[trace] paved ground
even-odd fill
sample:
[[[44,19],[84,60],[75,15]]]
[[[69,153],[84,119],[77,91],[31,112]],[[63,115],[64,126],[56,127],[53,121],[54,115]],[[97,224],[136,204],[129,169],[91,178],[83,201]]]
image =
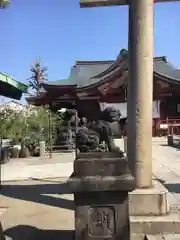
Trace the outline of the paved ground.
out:
[[[178,209],[180,206],[180,149],[178,149],[171,147],[167,146],[166,141],[166,139],[161,138],[163,139],[158,139],[153,141],[152,150],[153,148],[153,175],[161,181],[169,191],[173,194],[174,198],[170,196],[169,200],[173,205],[177,205]]]
[[[73,210],[74,208],[72,195],[70,194],[66,185],[57,180],[48,181],[36,181],[30,180],[26,181],[11,183],[2,187],[1,192],[1,206],[8,207],[8,211],[4,214],[2,219],[2,223],[4,230],[7,230],[8,235],[12,237],[16,240],[29,240],[44,239],[42,240],[51,239],[71,239],[72,234],[72,230],[74,227],[74,215]]]
[[[13,162],[3,166],[4,175],[3,176],[14,173],[13,171],[23,172],[30,175],[37,169],[36,175],[40,178],[47,177],[55,177],[51,180],[43,180],[39,181],[30,179],[25,181],[7,182],[1,190],[1,207],[7,207],[8,211],[3,216],[2,222],[4,229],[8,229],[7,231],[9,235],[15,237],[14,240],[58,239],[65,239],[70,240],[72,237],[72,230],[74,227],[73,199],[65,183],[60,183],[61,179],[56,179],[57,175],[60,177],[68,176],[71,172],[73,167],[73,155],[57,156],[52,160],[37,160],[36,164],[34,164],[32,159],[26,162],[26,164],[21,160],[19,160],[18,167],[14,167],[18,164]],[[153,171],[154,177],[158,178],[169,190],[171,193],[169,199],[173,206],[179,208],[180,204],[180,151],[174,148],[168,147],[166,144],[166,139],[159,139],[153,140]],[[24,170],[31,168],[31,174]],[[42,161],[47,164],[42,165]],[[6,171],[10,172],[7,174]]]
[[[36,158],[16,159],[12,159],[9,163],[1,165],[1,177],[2,181],[14,181],[35,178],[47,178],[62,177],[62,178],[70,176],[73,170],[73,161],[75,157],[75,153],[54,153],[52,159],[51,159],[47,156],[42,159],[43,158]]]
[[[47,157],[42,159],[38,158],[20,159],[14,159],[10,162],[2,166],[2,179],[7,180],[16,180],[14,181],[3,183],[3,186],[1,190],[1,207],[7,207],[7,211],[1,220],[4,230],[7,230],[7,235],[13,237],[13,240],[29,240],[44,239],[42,240],[51,239],[64,239],[71,240],[73,232],[72,231],[74,227],[73,197],[70,193],[65,183],[61,183],[61,179],[67,178],[72,173],[73,167],[74,154],[69,153],[67,154],[53,154],[52,160]],[[53,179],[47,181],[45,180],[37,181],[31,178],[50,178],[53,177]],[[29,179],[30,180],[22,181],[16,181],[19,179],[25,179]],[[56,180],[55,177],[61,177]]]

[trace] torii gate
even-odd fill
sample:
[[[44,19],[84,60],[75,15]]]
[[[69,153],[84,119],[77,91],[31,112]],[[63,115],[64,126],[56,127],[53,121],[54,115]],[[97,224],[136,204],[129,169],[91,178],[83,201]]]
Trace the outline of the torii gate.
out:
[[[87,7],[109,6],[122,5],[129,5],[129,58],[129,69],[128,92],[128,105],[127,109],[128,121],[128,141],[127,146],[129,163],[136,180],[136,188],[148,188],[152,187],[152,113],[153,71],[153,67],[154,23],[154,2],[171,2],[180,1],[180,0],[80,0],[80,7]]]

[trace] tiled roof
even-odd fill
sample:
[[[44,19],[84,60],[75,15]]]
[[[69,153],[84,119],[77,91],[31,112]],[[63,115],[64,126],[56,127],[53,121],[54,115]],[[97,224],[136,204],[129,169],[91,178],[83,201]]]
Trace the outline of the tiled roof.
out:
[[[124,49],[123,48],[115,61],[77,61],[75,65],[71,68],[71,70],[69,78],[61,80],[46,83],[49,85],[57,85],[61,86],[66,85],[74,85],[78,87],[79,88],[90,86],[90,85],[98,83],[99,81],[103,79],[103,77],[108,76],[115,71],[116,71],[121,68],[121,62],[119,65],[119,59],[125,59],[122,61],[127,61],[128,51]],[[154,72],[170,80],[180,81],[180,70],[176,68],[170,63],[168,62],[166,57],[155,57],[154,60]],[[103,73],[104,71],[104,76],[102,77],[100,73]]]
[[[92,83],[92,82],[91,78],[96,75],[102,72],[108,68],[113,62],[114,61],[92,61],[94,62],[77,61],[75,65],[71,68],[71,72],[70,73],[69,78],[55,81],[50,81],[47,83],[45,84],[50,85],[73,85],[77,85],[77,87],[81,87],[85,85],[91,85]],[[97,81],[99,80],[98,78]]]
[[[154,72],[155,72],[163,76],[164,77],[169,78],[169,80],[173,80],[180,81],[180,70],[176,68],[169,62],[168,62],[166,57],[160,57],[158,58],[154,58]]]
[[[98,77],[97,79],[93,79],[94,76],[104,71],[108,68],[110,67],[113,62],[114,61],[102,61],[104,62],[97,61],[99,62],[94,62],[94,64],[78,64],[74,66],[71,70],[71,75],[70,75],[74,80],[74,82],[76,82],[78,87],[82,87],[88,85],[90,85],[95,82],[97,82],[99,81]]]
[[[70,77],[66,79],[57,80],[55,81],[51,81],[44,83],[47,85],[58,85],[56,86],[60,85],[63,86],[68,85],[66,86],[70,85],[74,85],[71,78]]]

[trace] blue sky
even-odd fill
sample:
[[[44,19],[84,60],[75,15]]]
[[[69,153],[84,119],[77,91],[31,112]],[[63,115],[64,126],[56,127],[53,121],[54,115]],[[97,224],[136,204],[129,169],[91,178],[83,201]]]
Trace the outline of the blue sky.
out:
[[[48,75],[49,81],[62,79],[67,77],[71,67],[76,60],[111,60],[115,59],[121,48],[127,48],[128,24],[128,11],[127,7],[116,7],[85,9],[79,8],[79,0],[53,0],[49,1],[45,0],[13,0],[10,8],[6,10],[0,10],[0,22],[1,30],[0,47],[1,51],[0,58],[0,71],[7,73],[20,81],[27,83],[27,79],[30,75],[29,67],[35,61],[37,57],[41,59],[44,65],[48,67]],[[180,2],[175,3],[155,4],[155,56],[166,55],[171,62],[177,67],[180,67]]]

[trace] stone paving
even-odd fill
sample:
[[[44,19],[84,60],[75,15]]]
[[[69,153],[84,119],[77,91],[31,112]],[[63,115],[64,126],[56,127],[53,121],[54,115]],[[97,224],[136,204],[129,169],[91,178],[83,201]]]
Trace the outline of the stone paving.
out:
[[[167,146],[167,142],[165,138],[163,138],[156,141],[154,141],[152,145],[153,153],[153,175],[161,181],[169,191],[169,192],[173,194],[174,198],[171,195],[169,198],[170,203],[174,205],[175,206],[176,204],[179,209],[180,205],[180,149],[178,149],[171,147]]]
[[[62,183],[57,180],[39,181],[31,180],[24,181],[9,183],[11,184],[6,183],[1,190],[1,207],[7,207],[7,212],[3,216],[1,221],[4,230],[7,230],[6,234],[16,240],[29,240],[44,239],[42,240],[51,239],[65,239],[69,240],[72,239],[72,231],[74,228],[74,213],[73,196],[69,192],[66,184]]]
[[[36,158],[16,159],[12,159],[9,163],[1,165],[1,177],[2,181],[15,181],[28,179],[37,178],[51,178],[58,177],[67,178],[72,173],[73,169],[73,161],[75,157],[75,153],[54,153],[51,160],[48,156],[47,156],[43,158]]]
[[[55,239],[72,239],[72,229],[74,229],[74,213],[73,198],[65,184],[61,182],[61,178],[56,177],[68,177],[72,171],[74,158],[71,154],[62,156],[57,155],[53,160],[37,160],[36,164],[33,163],[32,159],[25,163],[21,160],[19,160],[18,167],[14,167],[18,164],[14,161],[3,166],[3,171],[4,177],[17,171],[22,178],[21,172],[25,171],[23,174],[29,174],[29,179],[32,174],[40,178],[50,177],[53,179],[43,180],[30,180],[11,182],[6,182],[1,190],[1,207],[7,207],[8,211],[3,215],[2,224],[4,229],[7,230],[8,234],[18,240]],[[154,139],[152,144],[153,152],[153,174],[155,178],[157,178],[169,189],[170,193],[169,201],[174,207],[179,208],[180,204],[180,151],[174,148],[168,147],[166,143],[166,139],[163,138],[159,139]],[[29,168],[33,166],[33,171],[28,173],[29,170],[24,171]],[[36,175],[34,172],[36,168]]]

